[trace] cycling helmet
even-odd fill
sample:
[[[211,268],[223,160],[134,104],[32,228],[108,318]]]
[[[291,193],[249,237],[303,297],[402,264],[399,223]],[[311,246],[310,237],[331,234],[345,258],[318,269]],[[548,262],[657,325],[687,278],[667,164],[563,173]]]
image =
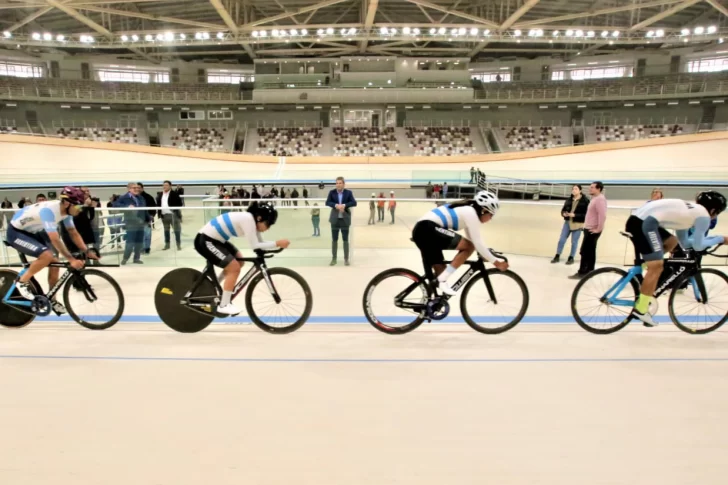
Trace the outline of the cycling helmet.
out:
[[[713,210],[715,210],[715,215],[719,214],[725,210],[727,205],[726,198],[718,192],[710,190],[708,191],[700,192],[696,198],[696,202],[704,207],[709,213]]]
[[[72,205],[77,205],[85,203],[85,196],[84,192],[80,189],[76,187],[70,186],[66,186],[61,192],[60,198],[68,200]]]
[[[259,222],[265,222],[269,227],[275,224],[277,220],[278,215],[277,211],[273,205],[269,202],[255,202],[248,208],[248,212],[252,214],[258,223],[258,217],[261,218]]]
[[[499,209],[499,200],[497,196],[491,192],[483,190],[478,192],[473,199],[473,206],[480,215],[484,212],[489,213],[494,216]]]

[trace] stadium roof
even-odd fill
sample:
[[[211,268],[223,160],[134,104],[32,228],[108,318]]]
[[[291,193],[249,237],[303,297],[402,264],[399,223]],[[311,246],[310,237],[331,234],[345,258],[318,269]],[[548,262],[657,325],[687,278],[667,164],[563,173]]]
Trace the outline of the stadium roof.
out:
[[[617,49],[643,48],[654,49],[698,43],[718,43],[728,36],[728,8],[717,0],[302,0],[0,0],[0,44],[37,51],[50,50],[123,54],[156,62],[178,58],[188,60],[196,58],[236,59],[242,62],[263,58],[334,57],[358,54],[394,56],[451,56],[455,57],[565,55],[575,52],[606,52]]]

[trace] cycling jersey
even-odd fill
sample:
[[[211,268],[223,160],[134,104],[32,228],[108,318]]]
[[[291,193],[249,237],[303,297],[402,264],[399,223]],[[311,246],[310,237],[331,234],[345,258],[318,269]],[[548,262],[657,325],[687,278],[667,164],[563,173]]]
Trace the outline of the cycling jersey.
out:
[[[198,232],[207,236],[212,239],[222,242],[226,242],[232,237],[246,237],[252,249],[272,250],[277,247],[274,241],[264,241],[261,235],[257,230],[256,224],[253,214],[246,212],[231,212],[220,215],[213,219]]]
[[[445,229],[450,229],[454,231],[464,229],[467,237],[473,244],[476,250],[483,258],[492,263],[502,260],[495,257],[482,242],[480,235],[480,230],[481,222],[475,209],[470,206],[461,206],[453,208],[448,205],[444,205],[434,209],[423,216],[419,221],[430,221]]]
[[[656,222],[659,227],[675,230],[678,239],[683,248],[691,248],[700,251],[724,241],[721,236],[705,237],[711,224],[710,216],[704,207],[696,203],[689,203],[679,199],[663,199],[646,203],[634,212],[632,215],[644,221]],[[694,229],[694,234],[690,238],[689,229]]]
[[[37,234],[45,231],[47,233],[56,233],[58,224],[62,221],[66,228],[75,228],[72,216],[68,215],[62,216],[60,211],[61,207],[61,201],[57,200],[38,203],[25,207],[13,216],[10,224],[17,229],[32,234]]]

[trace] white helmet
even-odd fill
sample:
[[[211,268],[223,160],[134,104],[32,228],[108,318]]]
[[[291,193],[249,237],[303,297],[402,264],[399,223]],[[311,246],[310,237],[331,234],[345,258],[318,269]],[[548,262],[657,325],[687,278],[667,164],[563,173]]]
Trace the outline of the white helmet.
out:
[[[477,193],[473,199],[476,210],[480,209],[478,212],[482,214],[483,211],[488,212],[494,216],[499,209],[499,200],[497,196],[491,192],[483,190]]]

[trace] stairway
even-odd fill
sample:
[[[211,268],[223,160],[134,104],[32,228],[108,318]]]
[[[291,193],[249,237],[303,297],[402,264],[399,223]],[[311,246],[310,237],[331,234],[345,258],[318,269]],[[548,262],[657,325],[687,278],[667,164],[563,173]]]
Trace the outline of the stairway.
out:
[[[42,124],[38,119],[36,111],[32,110],[28,110],[26,113],[26,120],[30,133],[34,135],[46,136],[45,130]]]

